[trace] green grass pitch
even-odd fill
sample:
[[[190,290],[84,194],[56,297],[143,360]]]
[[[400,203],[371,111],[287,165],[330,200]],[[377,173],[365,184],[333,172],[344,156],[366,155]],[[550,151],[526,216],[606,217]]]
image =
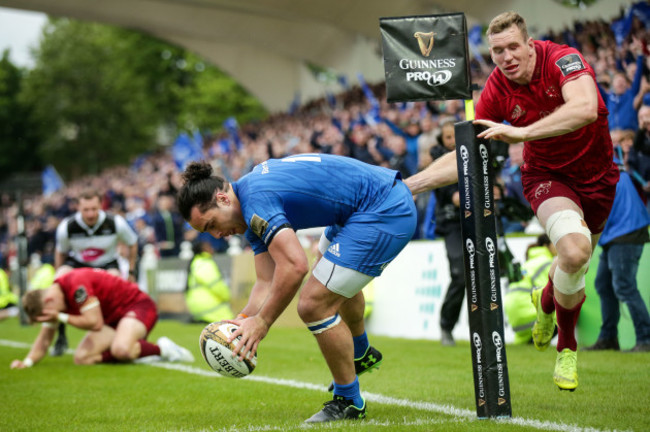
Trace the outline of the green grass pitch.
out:
[[[257,368],[248,379],[219,378],[205,363],[198,350],[198,338],[203,326],[160,320],[151,336],[150,341],[164,335],[192,350],[196,358],[195,364],[74,366],[71,354],[59,358],[47,357],[31,369],[9,370],[11,360],[24,358],[38,331],[38,327],[20,326],[16,318],[0,322],[0,431],[277,431],[300,430],[355,431],[591,431],[650,431],[650,353],[579,352],[579,387],[574,393],[560,392],[552,382],[555,349],[539,353],[531,346],[507,346],[507,350],[513,418],[505,421],[476,419],[469,343],[461,342],[455,347],[441,347],[438,342],[370,336],[372,342],[385,356],[380,371],[360,376],[360,381],[367,400],[368,416],[364,421],[308,426],[301,423],[318,410],[330,397],[325,389],[330,377],[313,337],[303,328],[273,328],[260,346]],[[73,347],[80,339],[83,332],[67,327]]]

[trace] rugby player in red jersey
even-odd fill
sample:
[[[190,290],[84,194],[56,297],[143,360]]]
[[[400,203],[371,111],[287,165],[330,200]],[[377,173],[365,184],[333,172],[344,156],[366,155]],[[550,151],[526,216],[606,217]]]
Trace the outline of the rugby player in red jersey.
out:
[[[477,105],[475,123],[487,127],[477,137],[487,139],[496,139],[512,144],[524,141],[524,164],[521,168],[525,195],[559,253],[549,271],[549,281],[546,287],[533,291],[532,299],[539,313],[533,331],[533,340],[538,350],[548,348],[554,333],[556,316],[558,329],[557,356],[553,380],[560,389],[573,391],[578,385],[575,327],[584,299],[585,278],[592,252],[604,227],[614,199],[619,173],[613,162],[611,141],[607,121],[608,111],[597,89],[594,72],[577,50],[548,41],[536,41],[529,37],[524,19],[516,12],[506,12],[494,18],[488,28],[487,35],[491,56],[497,67],[488,78]],[[457,181],[455,154],[448,154],[423,171],[405,181],[414,194]]]
[[[180,361],[193,362],[193,356],[188,350],[177,345],[165,337],[161,337],[156,344],[147,342],[146,338],[154,326],[158,317],[155,303],[147,294],[141,291],[135,283],[127,281],[104,270],[79,267],[57,278],[47,290],[33,290],[26,293],[22,302],[25,312],[33,322],[42,322],[42,328],[26,358],[22,360],[14,360],[11,364],[12,369],[29,367],[41,360],[46,354],[55,334],[57,322],[63,322],[78,328],[88,331],[74,353],[74,361],[77,365],[132,361],[141,357],[158,356],[167,361]]]

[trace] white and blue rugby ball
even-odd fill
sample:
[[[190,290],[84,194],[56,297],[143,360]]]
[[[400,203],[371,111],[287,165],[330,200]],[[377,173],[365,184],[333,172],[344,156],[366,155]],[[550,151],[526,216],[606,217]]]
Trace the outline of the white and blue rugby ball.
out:
[[[202,330],[199,341],[201,353],[208,364],[213,370],[226,377],[237,378],[242,378],[252,373],[256,366],[257,362],[257,356],[240,360],[233,353],[242,336],[240,336],[228,344],[228,337],[238,329],[237,325],[227,322],[222,321],[209,324]]]

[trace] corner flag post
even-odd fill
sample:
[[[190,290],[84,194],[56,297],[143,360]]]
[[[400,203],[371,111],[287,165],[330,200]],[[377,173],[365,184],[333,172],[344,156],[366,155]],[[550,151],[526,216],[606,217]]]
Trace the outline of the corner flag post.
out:
[[[450,14],[380,18],[388,102],[396,102],[461,99],[465,100],[466,121],[455,124],[456,142],[465,272],[476,407],[478,418],[511,417],[511,404],[504,337],[504,327],[497,254],[496,221],[494,207],[492,166],[490,162],[489,141],[476,138],[482,127],[473,124],[474,114],[470,77],[466,17],[461,13]]]

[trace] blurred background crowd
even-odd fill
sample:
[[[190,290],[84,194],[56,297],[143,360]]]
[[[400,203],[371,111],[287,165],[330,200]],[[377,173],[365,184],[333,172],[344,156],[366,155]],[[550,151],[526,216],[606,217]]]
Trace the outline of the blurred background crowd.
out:
[[[215,135],[195,136],[200,148],[200,157],[210,161],[219,173],[233,182],[247,173],[257,164],[269,158],[280,158],[292,154],[312,152],[345,155],[373,164],[399,170],[405,178],[424,168],[445,151],[445,144],[453,143],[453,127],[445,133],[445,126],[465,119],[463,101],[418,102],[392,104],[386,103],[384,84],[369,85],[361,80],[361,85],[339,94],[312,101],[283,113],[273,114],[263,121],[238,125],[232,130]],[[138,234],[140,254],[146,244],[153,244],[158,257],[178,256],[182,241],[195,241],[197,234],[182,219],[175,209],[175,192],[180,187],[182,163],[170,147],[145,154],[128,164],[107,169],[97,176],[84,177],[68,182],[55,192],[23,197],[28,254],[38,254],[42,262],[53,262],[56,227],[61,220],[76,211],[76,198],[81,190],[90,186],[103,192],[103,209],[123,216]],[[549,32],[541,38],[573,46],[579,49],[596,72],[598,84],[609,109],[611,133],[620,156],[634,179],[639,193],[647,204],[650,193],[650,67],[648,60],[650,35],[641,20],[633,18],[628,36],[618,41],[611,22],[599,21],[577,22],[573,28],[560,32]],[[523,162],[523,144],[493,148],[497,178],[496,196],[502,203],[502,232],[527,231],[538,234],[522,192],[519,167]],[[0,198],[0,261],[5,269],[16,256],[17,217],[19,210],[16,196],[5,193]],[[435,239],[435,194],[417,197],[420,227],[413,238],[418,239]],[[474,57],[471,64],[472,80],[479,88],[474,95],[475,102],[492,67],[488,53],[482,57]],[[211,239],[215,252],[226,252],[229,246],[226,240]]]

